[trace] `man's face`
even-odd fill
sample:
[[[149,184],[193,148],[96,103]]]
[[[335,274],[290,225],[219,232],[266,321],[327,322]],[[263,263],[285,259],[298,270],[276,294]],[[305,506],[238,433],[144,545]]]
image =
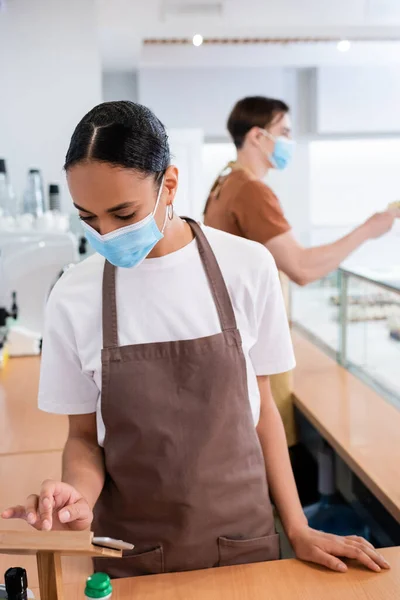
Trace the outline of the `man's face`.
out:
[[[270,126],[265,129],[274,137],[278,137],[283,136],[291,139],[291,121],[290,117],[288,113],[280,114],[275,117]]]
[[[283,137],[291,139],[291,122],[289,114],[285,113],[278,113],[269,126],[265,128],[265,130],[260,129],[258,141],[260,150],[265,158],[267,164],[266,166],[270,168],[273,166],[267,158],[272,155],[275,145],[275,140],[279,137]]]

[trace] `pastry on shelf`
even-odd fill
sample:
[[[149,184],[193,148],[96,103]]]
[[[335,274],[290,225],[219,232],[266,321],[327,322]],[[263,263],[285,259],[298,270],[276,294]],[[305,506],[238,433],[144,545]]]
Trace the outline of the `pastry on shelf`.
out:
[[[400,306],[396,304],[349,304],[347,311],[347,318],[350,323],[364,322],[385,321],[387,320],[389,327],[398,328],[400,329]],[[336,320],[340,320],[340,316],[336,316]]]
[[[348,307],[357,306],[365,307],[369,306],[384,307],[389,307],[400,306],[400,295],[397,299],[392,293],[388,292],[389,293],[383,293],[359,295],[348,295]],[[337,307],[341,305],[340,296],[332,296],[329,300],[330,304]]]

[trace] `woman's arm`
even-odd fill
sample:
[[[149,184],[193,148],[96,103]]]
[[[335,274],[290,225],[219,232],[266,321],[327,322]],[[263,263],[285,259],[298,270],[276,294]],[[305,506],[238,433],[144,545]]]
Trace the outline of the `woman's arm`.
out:
[[[308,527],[307,521],[300,503],[292,470],[282,421],[272,395],[268,376],[257,377],[261,400],[261,411],[257,432],[263,452],[270,491],[286,533],[299,559],[323,565],[335,571],[343,572],[347,570],[346,564],[336,557],[344,557],[356,559],[372,570],[379,571],[383,568],[388,568],[388,564],[367,541],[356,537],[340,537],[316,531]]]
[[[264,457],[270,490],[279,513],[285,531],[289,538],[297,530],[307,525],[307,520],[304,514],[299,498],[291,465],[283,423],[276,405],[272,396],[269,377],[257,377],[261,400],[261,409],[257,432],[261,445]]]
[[[69,433],[63,454],[63,458],[62,481],[70,485],[80,492],[87,501],[90,507],[93,508],[103,488],[105,479],[105,470],[103,452],[98,444],[97,437],[96,414],[90,414],[88,415],[78,415],[69,417]]]

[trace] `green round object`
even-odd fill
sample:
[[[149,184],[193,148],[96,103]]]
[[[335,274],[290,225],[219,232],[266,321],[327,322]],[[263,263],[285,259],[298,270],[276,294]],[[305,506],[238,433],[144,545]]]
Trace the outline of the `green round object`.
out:
[[[112,587],[110,578],[107,574],[103,573],[95,573],[88,578],[86,583],[85,594],[87,598],[99,599],[103,598],[107,598],[112,592]]]

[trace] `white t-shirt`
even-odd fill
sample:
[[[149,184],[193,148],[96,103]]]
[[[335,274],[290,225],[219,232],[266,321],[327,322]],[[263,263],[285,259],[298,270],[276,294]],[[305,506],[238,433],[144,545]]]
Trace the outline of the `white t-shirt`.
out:
[[[68,270],[53,289],[47,307],[39,395],[39,407],[46,412],[73,415],[97,412],[98,444],[103,445],[105,432],[101,411],[102,285],[104,259],[98,255],[93,256]],[[198,251],[197,243],[194,239],[189,245],[171,254],[158,258],[148,259],[134,269],[118,269],[116,278],[119,344],[126,345],[194,339],[213,335],[221,331],[218,315]],[[242,339],[247,368],[249,397],[255,425],[259,421],[260,399],[256,376],[274,374],[291,370],[295,364],[288,324],[277,271],[273,258],[264,246],[207,227],[203,228],[217,259],[229,291]]]

